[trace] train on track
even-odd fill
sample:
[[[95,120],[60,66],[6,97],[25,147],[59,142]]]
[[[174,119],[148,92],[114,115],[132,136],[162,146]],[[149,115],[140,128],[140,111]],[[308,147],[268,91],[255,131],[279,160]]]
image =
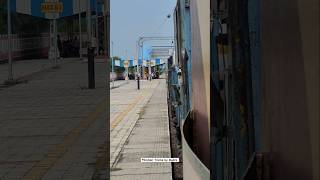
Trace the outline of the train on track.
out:
[[[249,0],[232,1],[224,0],[178,0],[175,12],[175,55],[168,60],[168,71],[169,109],[178,130],[180,131],[183,157],[183,179],[244,180],[280,180],[284,179],[297,180],[305,179],[316,180],[320,179],[319,172],[320,167],[319,148],[319,34],[319,2],[310,0],[294,0],[289,2],[284,0],[273,0],[269,1]]]

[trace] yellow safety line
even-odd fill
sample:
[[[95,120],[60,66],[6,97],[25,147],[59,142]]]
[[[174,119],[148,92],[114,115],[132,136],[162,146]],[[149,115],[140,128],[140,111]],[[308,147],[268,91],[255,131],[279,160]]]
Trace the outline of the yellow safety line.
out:
[[[133,100],[126,108],[124,111],[123,111],[118,115],[117,115],[115,119],[111,125],[111,130],[113,130],[123,119],[127,114],[133,108],[135,104],[137,104],[140,99],[144,96],[147,91],[148,90],[141,90],[140,95]],[[104,168],[101,166],[106,165],[106,169],[107,167],[108,169],[109,163],[104,163],[105,161],[103,160],[107,157],[103,156],[99,158],[98,157],[97,164],[97,168],[99,169]],[[153,88],[157,87],[155,86],[156,87],[151,86],[154,85],[154,82],[153,82],[149,85],[150,87],[147,89]],[[156,84],[158,85],[160,83]],[[104,147],[106,147],[105,144]]]
[[[144,96],[147,91],[145,90],[140,90],[142,91],[140,95],[131,102],[121,113],[117,115],[115,119],[112,123],[110,127],[112,127],[109,129],[113,130],[123,119],[127,114],[128,113],[133,109],[134,106],[135,108],[135,104],[137,104],[140,99]],[[154,85],[154,81],[153,81],[149,84],[149,88],[148,89],[154,88],[157,86],[153,87]]]
[[[143,92],[132,101],[121,113],[117,115],[115,119],[112,123],[110,127],[111,130],[113,130],[123,119],[135,106],[141,99],[144,96],[145,92],[144,90]]]
[[[115,119],[112,123],[111,126],[111,130],[113,130],[123,119],[127,114],[138,102],[142,98],[146,91],[147,90],[141,90],[143,91],[139,93],[141,94],[137,96],[125,109],[125,110],[120,113],[121,114],[116,115]],[[97,159],[96,171],[98,171],[104,168],[104,165],[107,170],[109,166],[109,163],[106,163],[106,160],[108,155],[106,154],[104,154],[104,155]],[[107,147],[105,143],[102,147],[106,148]]]
[[[63,142],[57,145],[48,152],[47,156],[34,165],[22,179],[27,180],[37,180],[42,178],[47,172],[56,162],[57,160],[63,156],[74,141],[79,137],[81,133],[89,127],[91,123],[92,123],[104,112],[106,112],[106,100],[104,100],[104,101],[98,104],[95,110],[91,113],[90,113],[88,117],[84,119],[79,123],[78,127],[74,128],[64,139]],[[122,113],[118,115],[113,123],[112,122],[111,128],[113,129],[116,125],[120,123],[121,121],[125,116],[143,96],[144,95],[146,91],[142,91],[140,95],[128,106],[126,108]],[[150,86],[154,83],[151,83],[150,85]]]
[[[125,110],[120,113],[120,114],[116,116],[115,120],[112,122],[111,126],[111,130],[115,128],[127,114],[141,98],[142,96],[142,94],[141,94],[133,100],[126,108]],[[106,161],[108,155],[105,152],[101,157],[97,159],[96,164],[96,171],[98,171],[104,168],[108,168],[109,164]],[[107,144],[105,143],[102,147],[102,149],[107,148]]]
[[[106,112],[106,100],[104,100],[104,101],[98,104],[96,108],[93,112],[89,114],[89,116],[84,119],[79,123],[78,127],[75,128],[70,132],[68,134],[64,139],[63,142],[57,145],[48,152],[47,156],[46,156],[32,167],[32,168],[23,178],[23,179],[30,180],[36,180],[41,179],[44,174],[55,164],[57,160],[63,156],[74,141],[79,137],[81,133],[89,127],[91,123],[92,123],[104,112]]]

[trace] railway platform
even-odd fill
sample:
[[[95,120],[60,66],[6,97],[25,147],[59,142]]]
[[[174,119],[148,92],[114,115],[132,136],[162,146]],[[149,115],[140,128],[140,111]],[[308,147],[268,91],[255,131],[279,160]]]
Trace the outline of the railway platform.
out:
[[[111,107],[110,114],[111,118],[110,125],[110,154],[111,180],[141,180],[148,179],[161,180],[165,179],[168,180],[172,179],[171,163],[165,162],[141,162],[141,158],[171,158],[169,124],[167,106],[167,88],[165,79],[158,79],[153,81],[141,80],[141,88],[138,92],[136,81],[130,79],[129,83],[118,88],[111,90],[110,99]]]
[[[110,82],[110,89],[113,89],[118,88],[129,83],[128,81],[124,80],[116,80],[118,81]]]
[[[32,76],[36,76],[40,74],[41,73],[49,71],[53,67],[53,63],[51,60],[47,59],[32,59],[28,60],[24,60],[14,61],[13,64],[13,76],[14,80],[19,80],[26,81],[32,77]],[[1,64],[0,65],[0,84],[4,84],[4,82],[8,80],[8,69],[9,71],[8,63],[3,63]],[[74,62],[79,60],[79,58],[66,58],[64,59],[59,59],[58,62],[59,65],[63,65],[62,64]]]
[[[107,146],[106,138],[107,102],[106,90],[107,84],[104,60],[96,59],[96,89],[87,89],[87,62],[75,59],[64,59],[59,68],[54,69],[48,60],[31,60],[14,62],[15,78],[27,79],[26,83],[20,83],[13,86],[0,88],[0,142],[0,180],[13,179],[92,179],[103,176],[109,164],[111,169],[111,179],[150,179],[171,179],[172,175],[171,169],[171,163],[141,163],[141,158],[171,158],[167,105],[167,92],[165,79],[153,80],[154,81],[141,80],[141,89],[137,91],[137,84],[135,80],[121,81],[115,81],[113,86],[110,82],[110,164],[106,162]],[[7,64],[0,64],[0,81],[7,80]]]
[[[106,144],[107,94],[106,95],[107,83],[105,72],[105,63],[98,61],[96,63],[96,89],[87,89],[87,63],[76,59],[66,59],[64,63],[58,68],[54,69],[50,68],[46,71],[39,74],[34,74],[50,66],[49,61],[19,61],[14,63],[14,70],[16,77],[29,76],[28,82],[18,84],[9,87],[1,88],[0,93],[0,180],[15,179],[42,179],[46,180],[67,179],[78,179],[76,180],[92,179],[103,176],[107,168],[106,161],[104,165],[98,160],[106,154]],[[0,78],[6,80],[7,74],[4,72],[7,68],[7,64],[0,64],[1,73]]]

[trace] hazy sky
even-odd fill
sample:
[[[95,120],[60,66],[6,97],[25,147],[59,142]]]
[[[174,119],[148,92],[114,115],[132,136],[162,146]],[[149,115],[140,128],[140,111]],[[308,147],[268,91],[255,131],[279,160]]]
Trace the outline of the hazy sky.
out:
[[[126,55],[125,50],[128,49],[128,58],[133,59],[135,55],[136,49],[136,42],[139,36],[173,36],[173,19],[172,15],[174,8],[176,4],[176,0],[110,0],[111,6],[110,22],[111,24],[110,37],[113,42],[113,55],[116,55],[126,59]],[[155,45],[170,45],[170,42],[163,42],[150,41],[152,42],[145,42],[146,48]],[[171,13],[171,17],[169,20],[166,16]]]

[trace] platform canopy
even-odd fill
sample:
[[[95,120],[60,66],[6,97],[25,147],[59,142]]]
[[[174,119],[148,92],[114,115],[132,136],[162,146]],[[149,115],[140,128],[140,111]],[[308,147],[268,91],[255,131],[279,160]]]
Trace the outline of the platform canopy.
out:
[[[87,10],[89,0],[10,0],[11,4],[10,3],[11,11],[13,12],[22,13],[20,14],[25,14],[37,17],[49,19],[54,19],[63,17],[70,16],[77,14],[80,12],[86,12]],[[91,12],[95,12],[97,10],[98,13],[101,13],[103,10],[103,5],[101,0],[90,0],[91,6]]]
[[[151,63],[150,65],[153,67],[154,66],[161,65],[165,64],[167,60],[165,59],[160,59],[156,58],[158,59],[144,60],[143,59],[143,63],[141,59],[139,59],[139,65],[141,65],[145,67],[148,67],[148,64]],[[127,61],[122,59],[120,60],[115,60],[114,63],[116,64],[114,64],[115,66],[124,67],[124,61]],[[135,67],[137,65],[135,61],[132,59],[130,60],[129,61],[129,67]]]

